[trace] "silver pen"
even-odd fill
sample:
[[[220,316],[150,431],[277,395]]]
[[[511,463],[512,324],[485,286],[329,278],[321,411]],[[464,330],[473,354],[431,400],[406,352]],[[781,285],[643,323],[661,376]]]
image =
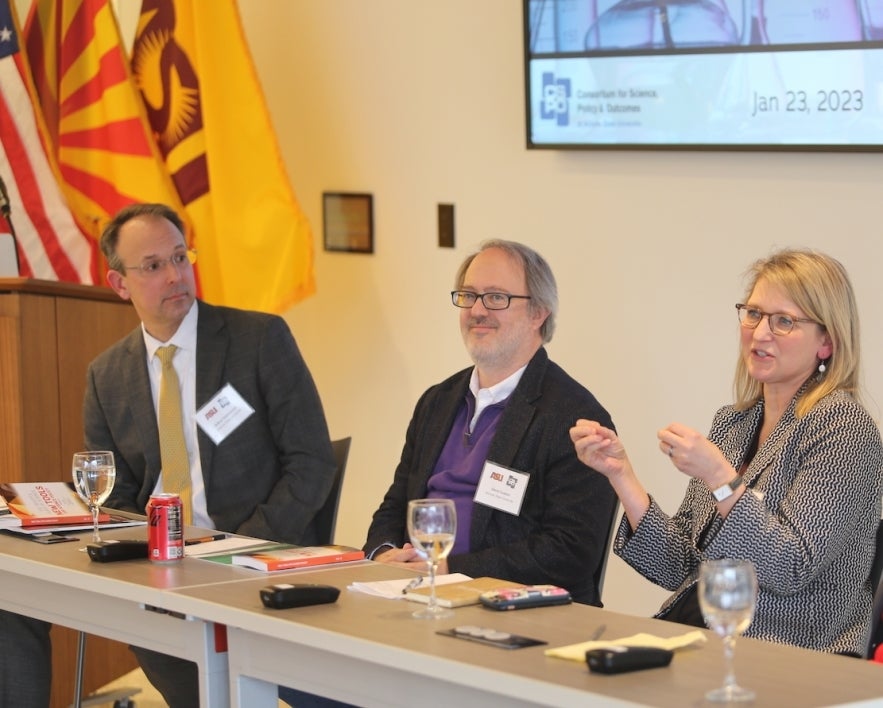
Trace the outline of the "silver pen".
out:
[[[423,576],[418,576],[409,582],[402,590],[403,595],[416,588],[423,582]]]
[[[595,631],[591,636],[590,641],[594,641],[598,640],[602,636],[606,629],[606,624],[601,624]]]

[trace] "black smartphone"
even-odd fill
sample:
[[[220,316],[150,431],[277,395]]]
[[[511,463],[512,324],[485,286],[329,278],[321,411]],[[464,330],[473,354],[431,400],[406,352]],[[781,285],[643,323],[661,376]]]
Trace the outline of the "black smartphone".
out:
[[[271,609],[283,609],[320,604],[335,603],[341,591],[334,586],[317,584],[293,584],[281,583],[262,588],[259,592],[260,598],[264,606]]]
[[[552,585],[532,585],[519,588],[504,588],[484,592],[479,597],[480,603],[485,607],[496,610],[511,610],[543,606],[567,604],[572,601],[570,593],[565,589]]]
[[[44,544],[50,544],[75,541],[79,541],[79,537],[63,535],[52,533],[31,534],[31,539],[36,542]]]
[[[87,544],[87,553],[92,561],[101,562],[111,562],[135,559],[148,559],[148,542],[136,540],[118,540],[116,541],[105,541]]]
[[[605,674],[613,674],[645,669],[668,666],[674,654],[671,650],[649,647],[609,647],[589,650],[585,654],[590,671]]]

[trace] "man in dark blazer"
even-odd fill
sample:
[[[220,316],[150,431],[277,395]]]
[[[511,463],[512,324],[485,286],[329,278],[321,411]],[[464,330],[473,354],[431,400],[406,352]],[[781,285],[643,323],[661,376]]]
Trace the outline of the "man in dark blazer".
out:
[[[306,546],[317,542],[312,520],[330,491],[336,468],[322,405],[311,376],[286,323],[277,316],[208,305],[195,299],[194,252],[187,248],[181,219],[165,205],[145,204],[123,208],[102,233],[101,247],[109,265],[108,282],[121,298],[132,301],[143,325],[99,356],[89,367],[84,405],[85,447],[113,451],[118,475],[107,506],[142,513],[151,494],[163,489],[162,469],[156,404],[161,373],[155,353],[160,345],[171,343],[179,347],[173,360],[180,382],[185,433],[192,486],[193,525]],[[0,638],[21,650],[0,663],[0,704],[42,708],[48,705],[51,674],[51,652],[48,622],[0,611]],[[190,708],[199,704],[198,675],[195,663],[132,646],[149,680],[155,685],[171,708]],[[197,410],[220,396],[232,401],[237,394],[251,411],[228,430],[209,430],[197,424]]]
[[[195,392],[197,407],[208,400],[229,383],[256,411],[218,445],[201,428],[196,431],[208,516],[216,529],[307,546],[318,542],[311,521],[328,494],[334,469],[326,423],[315,385],[285,322],[279,317],[212,306],[197,300],[198,311]],[[100,356],[90,365],[84,409],[86,448],[114,451],[118,476],[107,506],[142,513],[160,478],[161,467],[157,425],[143,333],[140,327]]]
[[[177,344],[174,362],[179,376],[192,487],[193,525],[302,545],[317,543],[312,521],[331,489],[335,467],[326,421],[317,389],[286,323],[277,316],[208,305],[195,299],[194,253],[188,249],[179,216],[163,205],[147,204],[124,208],[104,230],[100,245],[109,265],[108,282],[121,298],[131,300],[143,325],[99,356],[89,367],[84,405],[86,448],[114,451],[117,470],[116,482],[107,506],[143,513],[151,494],[164,489],[156,406],[161,369],[155,353],[160,345]],[[172,708],[199,705],[198,676],[194,663],[133,647],[145,673]],[[229,429],[213,429],[197,412],[206,404],[218,400],[254,410]]]
[[[531,248],[509,241],[488,241],[460,266],[451,300],[460,308],[461,334],[474,365],[426,391],[417,404],[393,481],[370,525],[364,550],[376,561],[425,567],[407,539],[406,518],[408,500],[425,497],[453,498],[458,512],[458,531],[453,551],[438,571],[499,578],[529,584],[554,584],[568,589],[577,602],[601,605],[598,583],[617,501],[603,475],[581,467],[569,438],[569,427],[589,410],[612,424],[610,416],[592,394],[549,359],[543,344],[552,338],[558,304],[556,283],[547,262]],[[481,491],[496,473],[510,481],[511,496],[504,503]]]

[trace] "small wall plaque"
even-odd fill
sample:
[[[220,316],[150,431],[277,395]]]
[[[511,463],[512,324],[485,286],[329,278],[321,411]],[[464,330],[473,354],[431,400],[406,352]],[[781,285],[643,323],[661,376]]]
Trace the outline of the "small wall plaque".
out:
[[[367,253],[373,253],[373,195],[365,193],[325,192],[323,196],[324,247],[325,251],[337,251]]]

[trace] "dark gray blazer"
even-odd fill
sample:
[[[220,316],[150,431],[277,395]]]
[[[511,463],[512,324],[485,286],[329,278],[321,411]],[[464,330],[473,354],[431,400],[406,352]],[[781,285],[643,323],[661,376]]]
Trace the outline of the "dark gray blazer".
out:
[[[600,604],[594,577],[605,552],[605,543],[617,502],[607,479],[578,461],[568,431],[578,418],[594,419],[612,428],[611,418],[593,395],[550,360],[542,347],[533,357],[506,406],[489,451],[490,461],[531,474],[519,517],[478,504],[473,505],[469,553],[449,556],[449,571],[474,576],[491,576],[528,584],[549,583],[567,588],[578,602]],[[455,416],[469,389],[471,366],[425,392],[416,407],[393,481],[372,521],[364,548],[369,552],[387,541],[400,547],[407,540],[406,519],[407,501],[426,496],[427,483],[450,432]]]
[[[273,540],[307,545],[315,542],[311,521],[329,492],[335,468],[326,421],[315,384],[285,321],[278,316],[213,306],[198,301],[196,369],[196,404],[198,409],[229,382],[256,411],[217,446],[201,429],[197,432],[208,512],[218,529]],[[141,326],[97,357],[89,366],[84,404],[85,445],[87,449],[107,449],[115,453],[118,478],[107,506],[143,513],[161,470],[157,422],[150,384]]]

